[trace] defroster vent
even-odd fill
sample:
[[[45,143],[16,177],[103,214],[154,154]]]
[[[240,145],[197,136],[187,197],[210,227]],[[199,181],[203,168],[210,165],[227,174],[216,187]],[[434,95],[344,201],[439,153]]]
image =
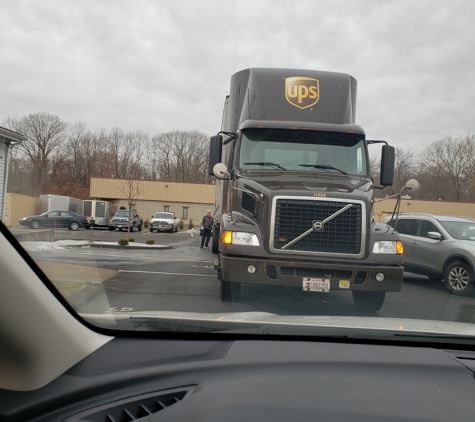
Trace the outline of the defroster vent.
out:
[[[156,413],[182,400],[194,390],[195,386],[185,387],[146,394],[132,397],[93,408],[65,419],[64,422],[122,422],[139,421],[143,418]]]

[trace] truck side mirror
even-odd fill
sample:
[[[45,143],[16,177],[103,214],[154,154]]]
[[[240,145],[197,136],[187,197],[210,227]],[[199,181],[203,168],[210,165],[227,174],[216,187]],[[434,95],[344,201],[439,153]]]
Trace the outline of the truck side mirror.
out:
[[[222,148],[222,136],[220,135],[215,135],[217,136],[212,136],[210,139],[210,143],[209,166],[209,175],[214,175],[213,170],[213,169],[216,164],[221,162]]]
[[[393,186],[394,172],[395,148],[389,145],[383,145],[382,149],[381,158],[380,183],[383,186]]]

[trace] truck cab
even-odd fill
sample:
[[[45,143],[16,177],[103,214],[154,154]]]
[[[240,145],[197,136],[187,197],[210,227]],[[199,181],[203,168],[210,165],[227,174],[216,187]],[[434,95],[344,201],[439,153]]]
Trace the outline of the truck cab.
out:
[[[335,290],[351,290],[355,305],[378,311],[383,304],[386,292],[398,292],[401,288],[403,269],[402,246],[396,231],[374,221],[372,210],[375,185],[369,172],[368,145],[383,142],[380,183],[385,186],[393,184],[394,148],[382,141],[367,141],[364,129],[355,124],[356,80],[347,74],[304,70],[280,69],[247,69],[234,75],[231,81],[231,94],[226,98],[221,132],[210,141],[210,174],[217,176],[212,251],[219,254],[215,264],[220,281],[222,301],[239,299],[242,284],[255,284],[286,287],[319,294]]]

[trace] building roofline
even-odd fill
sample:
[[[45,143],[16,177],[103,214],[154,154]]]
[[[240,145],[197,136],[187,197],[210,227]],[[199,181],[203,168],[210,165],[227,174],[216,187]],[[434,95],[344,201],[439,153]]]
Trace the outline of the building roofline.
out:
[[[11,140],[12,140],[20,142],[25,140],[28,138],[27,137],[19,133],[6,128],[0,126],[0,136],[0,140],[2,140],[1,138],[7,138],[3,140]]]
[[[191,184],[198,185],[215,186],[215,183],[192,182],[162,180],[144,179],[134,179],[110,177],[99,177],[93,176],[89,179],[114,180],[124,181],[143,182],[165,183],[185,184],[189,185]]]

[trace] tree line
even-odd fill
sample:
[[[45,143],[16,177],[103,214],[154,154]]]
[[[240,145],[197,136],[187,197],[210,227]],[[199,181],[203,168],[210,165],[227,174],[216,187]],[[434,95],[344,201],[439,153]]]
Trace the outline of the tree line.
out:
[[[416,199],[453,201],[460,202],[475,202],[475,135],[467,135],[455,138],[448,136],[431,144],[418,155],[412,153],[399,147],[396,148],[395,161],[394,182],[393,186],[375,192],[380,197],[399,193],[409,179],[417,179],[421,185],[420,192],[411,195]],[[371,166],[376,184],[379,179],[379,164],[378,160],[372,160]]]
[[[117,127],[110,130],[91,131],[85,123],[69,124],[56,115],[43,112],[17,118],[7,117],[3,123],[4,127],[25,135],[27,139],[11,151],[8,184],[8,192],[37,196],[41,194],[60,194],[85,199],[89,197],[90,177],[121,178],[131,180],[157,180],[187,182],[211,183],[211,178],[208,174],[209,136],[198,131],[174,131],[150,136],[142,131],[127,132]]]
[[[37,196],[44,193],[72,196],[83,199],[89,198],[90,177],[106,177],[132,180],[156,180],[186,182],[211,183],[213,178],[208,175],[208,161],[209,143],[207,134],[197,131],[175,131],[158,134],[151,137],[143,131],[127,132],[116,127],[109,130],[91,131],[85,123],[69,124],[56,115],[43,112],[17,118],[7,117],[2,126],[25,135],[28,139],[12,150],[9,172],[8,192]],[[420,182],[422,189],[412,197],[421,199],[471,202],[475,200],[475,135],[468,135],[457,138],[447,137],[432,143],[420,154],[416,155],[399,147],[396,148],[394,185],[381,190],[376,190],[376,196],[381,197],[398,193],[408,180],[414,178]],[[376,186],[379,179],[379,161],[373,158],[370,163]]]

